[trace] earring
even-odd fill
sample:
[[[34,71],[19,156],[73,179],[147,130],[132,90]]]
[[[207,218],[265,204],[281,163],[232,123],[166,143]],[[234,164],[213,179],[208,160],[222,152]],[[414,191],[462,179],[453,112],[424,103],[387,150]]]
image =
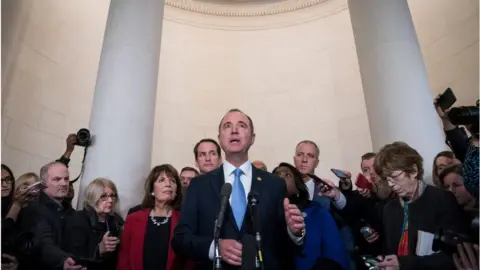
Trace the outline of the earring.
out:
[[[297,190],[297,194],[296,195],[298,199],[299,197],[299,192]]]
[[[153,197],[155,195],[153,191],[151,194]]]

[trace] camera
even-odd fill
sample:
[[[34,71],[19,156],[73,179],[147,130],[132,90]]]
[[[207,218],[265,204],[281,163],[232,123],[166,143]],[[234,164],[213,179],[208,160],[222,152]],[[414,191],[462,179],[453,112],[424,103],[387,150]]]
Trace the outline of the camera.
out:
[[[85,128],[83,128],[78,131],[76,137],[77,135],[76,145],[84,147],[87,147],[91,145],[91,135],[89,130]]]
[[[469,236],[448,230],[440,229],[438,233],[434,237],[432,248],[432,250],[435,252],[441,251],[451,255],[457,251],[457,245],[467,242],[468,244],[473,242]]]
[[[450,110],[448,113],[448,117],[450,121],[453,125],[470,125],[469,130],[472,134],[478,138],[479,132],[479,101],[478,99],[475,106],[464,106],[452,108]]]

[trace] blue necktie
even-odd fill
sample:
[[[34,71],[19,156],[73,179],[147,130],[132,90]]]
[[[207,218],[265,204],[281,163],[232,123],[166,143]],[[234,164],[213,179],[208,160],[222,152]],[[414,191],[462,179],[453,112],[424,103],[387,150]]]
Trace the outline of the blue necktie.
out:
[[[241,169],[238,168],[233,171],[235,177],[233,185],[231,201],[231,205],[234,217],[237,225],[239,229],[241,228],[245,214],[246,210],[246,199],[245,190],[240,178],[243,173]]]

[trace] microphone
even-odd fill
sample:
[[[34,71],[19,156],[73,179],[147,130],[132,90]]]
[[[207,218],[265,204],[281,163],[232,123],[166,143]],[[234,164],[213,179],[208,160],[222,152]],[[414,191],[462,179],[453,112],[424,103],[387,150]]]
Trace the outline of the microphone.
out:
[[[219,250],[219,239],[224,220],[224,218],[229,198],[232,192],[232,185],[229,183],[225,183],[221,189],[221,198],[220,209],[217,218],[215,222],[214,235],[214,262],[213,269],[221,269],[221,256]]]
[[[218,215],[217,220],[215,224],[215,230],[214,237],[217,241],[219,238],[221,229],[223,225],[224,218],[229,198],[232,192],[232,186],[230,183],[226,183],[222,186],[221,191],[221,198],[220,209]]]
[[[252,215],[252,221],[255,234],[255,239],[257,251],[257,258],[260,265],[261,269],[263,269],[263,258],[262,253],[261,236],[260,231],[261,233],[261,227],[259,211],[259,194],[254,191],[251,191],[248,196],[248,200]]]

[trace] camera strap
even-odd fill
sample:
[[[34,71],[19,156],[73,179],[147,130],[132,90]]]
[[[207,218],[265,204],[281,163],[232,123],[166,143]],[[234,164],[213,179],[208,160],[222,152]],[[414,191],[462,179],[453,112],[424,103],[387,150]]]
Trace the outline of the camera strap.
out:
[[[85,167],[85,161],[89,145],[84,148],[84,152],[82,160],[82,164],[80,172],[76,178],[70,181],[70,184],[73,184],[78,181],[81,176],[83,175]]]

